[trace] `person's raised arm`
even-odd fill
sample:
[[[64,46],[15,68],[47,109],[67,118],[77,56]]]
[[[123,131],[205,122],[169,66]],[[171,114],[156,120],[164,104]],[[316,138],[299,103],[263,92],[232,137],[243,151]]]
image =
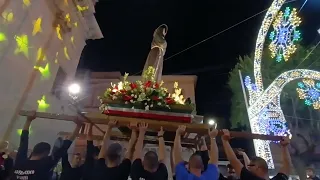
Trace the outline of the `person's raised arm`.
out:
[[[108,147],[108,141],[110,140],[110,136],[112,131],[112,129],[117,123],[117,121],[115,120],[110,120],[108,123],[106,131],[104,137],[101,148],[99,154],[98,159],[104,159],[106,154],[105,154]]]
[[[128,143],[126,155],[125,153],[125,159],[133,160],[132,159],[133,157],[134,147],[137,140],[137,124],[135,123],[130,123],[130,129],[132,130],[130,139]]]
[[[245,167],[248,168],[249,163],[250,165],[250,160],[246,153],[241,149],[239,149],[238,148],[237,153],[243,157]]]
[[[165,148],[165,144],[163,135],[164,135],[163,127],[161,127],[159,132],[158,133],[159,149],[158,161],[161,163],[164,163],[166,157],[165,156],[165,152],[166,152]]]
[[[216,142],[216,137],[218,133],[218,130],[214,129],[210,130],[210,128],[208,131],[210,139],[210,157],[209,164],[219,165],[218,164],[218,148]]]
[[[89,126],[89,128],[87,136],[87,149],[85,161],[85,165],[88,161],[88,163],[92,161],[93,160],[94,150],[93,138],[92,133],[93,124],[91,123]]]
[[[144,122],[141,122],[139,125],[139,133],[137,141],[135,147],[134,155],[133,156],[133,160],[140,159],[142,158],[143,150],[143,143],[145,134],[148,127],[148,124]]]
[[[184,161],[183,160],[181,156],[182,151],[181,146],[181,135],[185,132],[186,128],[186,126],[182,125],[181,126],[180,125],[176,131],[175,139],[174,140],[173,155],[175,167],[180,163]]]
[[[67,139],[63,140],[61,147],[59,147],[54,153],[53,151],[52,158],[52,164],[49,165],[51,166],[55,166],[62,157],[66,155],[68,150],[72,143],[78,135],[81,128],[82,124],[78,123],[75,128],[73,132]]]
[[[230,134],[228,130],[224,129],[223,131],[222,142],[227,158],[232,166],[235,170],[236,174],[240,177],[242,168],[244,167],[240,161],[236,156],[231,146],[230,145],[229,140],[231,139]]]
[[[62,164],[62,170],[64,171],[68,169],[71,169],[71,165],[70,165],[68,157],[68,153],[65,153],[62,157],[61,166]]]
[[[282,163],[282,167],[281,167],[279,172],[284,174],[288,176],[289,177],[291,170],[291,157],[287,146],[290,144],[290,141],[288,137],[284,137],[282,141],[281,139],[280,145],[281,144]]]
[[[205,138],[203,135],[200,139],[201,143],[200,147],[200,151],[208,151],[208,148],[206,144]]]
[[[18,152],[16,158],[16,162],[18,163],[22,161],[27,160],[28,156],[28,148],[29,132],[30,126],[32,122],[36,117],[36,112],[34,111],[32,116],[28,116],[23,128],[22,133],[20,139],[20,144],[18,150]]]

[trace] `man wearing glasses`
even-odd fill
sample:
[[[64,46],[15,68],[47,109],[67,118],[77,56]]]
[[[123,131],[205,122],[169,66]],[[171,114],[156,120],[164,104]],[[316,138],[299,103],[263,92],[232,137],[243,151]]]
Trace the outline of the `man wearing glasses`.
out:
[[[252,158],[250,162],[247,166],[247,168],[245,167],[244,166],[236,156],[234,152],[229,143],[230,137],[231,139],[230,134],[228,130],[223,130],[224,135],[222,137],[222,141],[225,152],[229,161],[234,168],[237,175],[242,180],[268,180],[269,178],[268,170],[268,166],[266,162],[263,158],[257,157]],[[287,180],[291,170],[291,158],[287,147],[289,144],[289,138],[285,137],[281,142],[282,164],[282,166],[278,174],[271,179],[273,180]]]

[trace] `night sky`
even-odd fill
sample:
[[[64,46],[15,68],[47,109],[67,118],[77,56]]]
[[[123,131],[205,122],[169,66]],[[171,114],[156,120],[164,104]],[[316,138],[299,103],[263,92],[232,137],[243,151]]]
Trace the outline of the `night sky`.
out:
[[[104,36],[102,40],[88,40],[87,45],[84,49],[79,68],[84,68],[93,71],[117,71],[135,74],[142,70],[147,57],[152,39],[153,32],[160,24],[167,24],[169,28],[166,38],[168,46],[165,59],[163,73],[165,75],[170,74],[190,74],[198,76],[196,92],[197,113],[206,117],[220,117],[221,121],[228,120],[230,113],[230,101],[232,94],[227,85],[228,73],[235,65],[239,56],[251,54],[254,50],[257,34],[265,12],[180,54],[174,55],[185,49],[250,17],[264,10],[270,6],[272,0],[254,0],[228,1],[206,0],[197,1],[192,0],[101,0],[96,5],[96,18]],[[303,43],[307,44],[316,43],[317,30],[320,26],[320,0],[309,0],[299,15],[303,20],[302,27]],[[300,8],[304,1],[298,0],[296,2],[287,4],[286,6]],[[217,122],[224,124],[223,126],[228,127],[229,123]]]

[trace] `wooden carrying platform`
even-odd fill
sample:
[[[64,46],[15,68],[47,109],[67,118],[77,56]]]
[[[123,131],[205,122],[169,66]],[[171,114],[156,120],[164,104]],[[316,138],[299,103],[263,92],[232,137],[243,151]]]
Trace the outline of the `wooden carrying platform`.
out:
[[[83,123],[104,124],[108,124],[108,120],[118,120],[118,126],[128,126],[132,122],[138,122],[136,123],[143,122],[148,123],[148,129],[155,131],[159,131],[162,126],[165,132],[175,132],[179,125],[186,125],[186,133],[195,133],[200,136],[207,135],[209,126],[205,124],[199,124],[183,123],[163,121],[146,119],[115,116],[108,116],[103,114],[97,113],[89,113],[81,114],[78,116],[74,116],[59,114],[53,114],[49,113],[37,112],[35,117],[41,118],[52,119],[66,121],[82,121]],[[282,137],[278,136],[263,135],[259,134],[254,134],[246,132],[242,132],[230,131],[231,136],[237,138],[256,139],[267,140],[278,141],[282,139]],[[20,111],[20,116],[33,116],[33,111]],[[219,131],[218,135],[222,136],[222,131]],[[103,131],[99,127],[95,125],[102,133]]]

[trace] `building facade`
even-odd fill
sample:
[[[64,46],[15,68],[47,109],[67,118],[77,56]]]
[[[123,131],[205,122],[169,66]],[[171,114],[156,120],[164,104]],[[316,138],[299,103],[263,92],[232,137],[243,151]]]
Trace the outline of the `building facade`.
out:
[[[19,143],[19,133],[24,123],[25,117],[15,116],[19,110],[34,110],[52,113],[56,113],[75,114],[68,108],[69,100],[65,91],[65,87],[69,82],[73,80],[86,39],[99,39],[103,37],[99,27],[94,17],[94,4],[97,2],[93,0],[26,0],[22,1],[12,0],[2,0],[0,3],[1,18],[0,39],[0,81],[2,85],[0,87],[0,113],[2,117],[0,129],[0,136],[11,142],[12,148],[16,148]],[[60,121],[36,119],[32,124],[30,139],[30,147],[40,141],[54,142],[59,131],[74,129],[74,124]],[[7,129],[10,123],[14,125],[10,129],[10,136],[4,137]]]

